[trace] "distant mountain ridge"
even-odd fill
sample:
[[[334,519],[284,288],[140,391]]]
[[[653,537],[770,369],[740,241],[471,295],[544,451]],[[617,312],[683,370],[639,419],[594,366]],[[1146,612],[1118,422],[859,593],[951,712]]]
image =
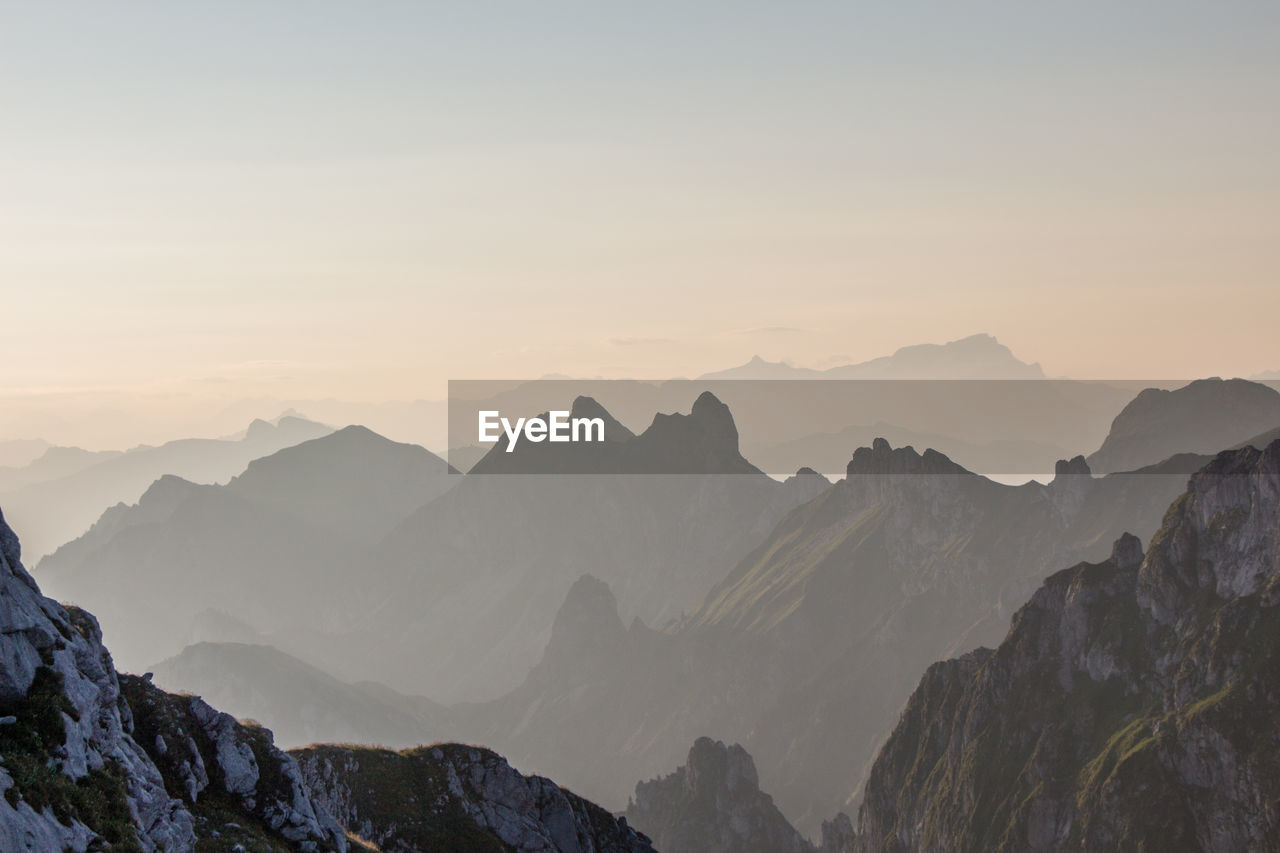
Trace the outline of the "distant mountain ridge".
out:
[[[424,698],[399,695],[382,685],[345,683],[317,668],[266,644],[200,642],[188,647],[177,655],[151,666],[156,685],[173,693],[198,693],[212,704],[238,717],[270,722],[277,743],[286,749],[322,742],[364,742],[399,748],[450,739],[452,728],[449,710]]]
[[[1241,379],[1210,378],[1195,381],[1175,390],[1147,389],[1138,394],[1116,417],[1102,446],[1088,457],[1090,466],[1101,473],[1133,469],[1158,462],[1173,454],[1186,452],[1213,454],[1251,439],[1267,430],[1280,427],[1280,393],[1266,385]]]
[[[768,362],[757,355],[744,365],[701,375],[700,379],[1033,379],[1044,378],[1045,374],[1038,363],[1026,363],[1017,359],[1010,349],[989,334],[977,334],[943,344],[922,344],[902,347],[890,355],[855,364],[845,365],[820,370],[794,367],[783,362]]]
[[[172,476],[161,477],[133,504],[109,508],[88,532],[43,559],[35,571],[49,590],[102,614],[118,658],[135,669],[182,650],[197,615],[211,608],[252,627],[259,635],[280,635],[294,643],[285,651],[311,650],[313,661],[332,652],[314,638],[318,624],[339,635],[350,625],[362,599],[362,578],[352,567],[368,566],[376,543],[399,522],[461,480],[440,458],[422,448],[390,441],[360,426],[350,426],[256,460],[226,485],[200,485]],[[144,585],[170,604],[139,619],[137,585]]]
[[[105,454],[103,459],[62,477],[29,484],[0,494],[0,502],[8,509],[11,520],[23,530],[29,558],[34,561],[85,532],[104,511],[119,503],[134,503],[153,482],[164,475],[175,475],[191,481],[207,483],[223,482],[240,473],[251,460],[331,432],[331,427],[287,415],[273,425],[260,419],[251,424],[242,439],[182,439],[155,447],[143,446],[118,454]]]

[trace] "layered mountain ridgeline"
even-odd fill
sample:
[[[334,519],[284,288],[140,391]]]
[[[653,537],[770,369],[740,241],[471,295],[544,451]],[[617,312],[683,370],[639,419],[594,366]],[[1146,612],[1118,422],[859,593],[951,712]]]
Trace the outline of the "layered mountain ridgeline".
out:
[[[830,485],[811,471],[782,484],[755,471],[737,451],[736,427],[727,409],[708,396],[688,415],[659,415],[641,436],[611,429],[599,470],[616,472],[650,464],[701,473],[636,476],[624,474],[450,475],[444,461],[420,448],[393,443],[355,426],[259,460],[226,486],[199,486],[169,477],[157,481],[136,506],[110,509],[89,533],[42,561],[36,572],[54,593],[101,612],[120,660],[139,669],[202,638],[193,633],[199,614],[215,611],[223,624],[240,626],[231,639],[266,642],[350,681],[370,679],[442,700],[497,695],[519,683],[544,647],[554,615],[572,581],[585,572],[597,572],[616,584],[632,614],[659,623],[692,609],[722,573],[765,536],[780,516]],[[497,453],[500,462],[524,470],[541,445],[522,442],[513,453]],[[452,655],[422,654],[446,646],[460,651]],[[583,399],[576,410],[585,414],[600,411]],[[146,603],[133,592],[140,585],[149,589]]]
[[[194,698],[166,696],[140,680],[118,677],[95,619],[84,611],[64,608],[42,595],[20,562],[17,538],[0,517],[0,726],[0,850],[173,850],[230,849],[230,843],[245,843],[264,850],[346,850],[346,837],[301,786],[294,760],[272,747],[269,733],[244,727]]]
[[[43,454],[54,446],[49,441],[42,439],[6,439],[0,441],[0,468],[11,471],[23,468],[36,460]]]
[[[542,777],[522,775],[496,754],[483,748],[456,744],[444,744],[399,751],[366,747],[320,746],[297,750],[294,754],[314,795],[351,833],[376,845],[379,850],[429,851],[438,850],[495,851],[542,851],[562,853],[641,853],[654,850],[648,839],[605,810]]]
[[[77,447],[49,446],[36,458],[22,465],[0,467],[0,494],[8,493],[21,488],[71,475],[106,460],[120,455],[122,451],[90,451]]]
[[[994,652],[984,649],[929,669],[872,769],[859,819],[859,851],[1154,850],[1262,851],[1280,848],[1280,630],[1280,441],[1262,450],[1247,448],[1222,453],[1191,479],[1187,491],[1173,503],[1145,558],[1135,537],[1121,537],[1108,561],[1081,564],[1051,576],[1014,618],[1013,628]]]
[[[89,532],[42,560],[35,573],[50,592],[94,611],[108,624],[109,640],[122,665],[139,670],[187,646],[197,615],[211,609],[246,625],[259,635],[282,638],[289,649],[319,662],[353,623],[352,612],[361,609],[363,584],[358,568],[370,565],[375,541],[389,528],[458,481],[440,458],[417,446],[394,443],[355,425],[257,460],[225,486],[199,485],[169,475],[157,480],[133,506],[118,505],[107,511]]]
[[[113,455],[59,477],[33,482],[0,492],[0,504],[7,508],[11,521],[22,530],[30,563],[85,532],[104,511],[120,502],[133,503],[159,477],[169,474],[204,483],[223,482],[242,471],[251,460],[330,432],[330,427],[287,415],[274,424],[256,419],[240,439],[184,439],[154,447],[144,446]]]
[[[782,362],[769,362],[757,356],[745,365],[703,375],[702,379],[1019,379],[1039,379],[1045,376],[1038,362],[1029,364],[1018,360],[1009,348],[988,334],[977,334],[944,344],[924,344],[901,347],[891,355],[859,363],[818,370],[794,367]]]
[[[738,743],[727,747],[724,743],[704,737],[695,742],[685,763],[667,776],[639,783],[626,811],[627,821],[650,836],[658,849],[668,853],[812,853],[814,847],[790,825],[769,796],[760,790],[756,769],[750,755]]]
[[[218,711],[197,696],[166,693],[145,677],[117,674],[95,619],[83,610],[63,607],[43,595],[20,562],[18,540],[0,514],[0,794],[0,850],[241,851],[340,851],[375,848],[349,837],[333,813],[377,837],[386,851],[481,850],[650,851],[647,840],[599,807],[540,778],[520,776],[493,752],[447,743],[402,754],[319,746],[303,752],[304,765],[275,746],[271,731]],[[376,759],[331,763],[316,756],[376,755]]]
[[[425,698],[405,695],[371,682],[349,683],[268,645],[228,642],[201,642],[184,649],[180,654],[151,667],[157,685],[169,691],[199,693],[211,703],[239,717],[268,722],[278,743],[288,748],[321,742],[350,742],[375,743],[395,748],[448,739],[454,729],[451,711]]]
[[[1103,473],[1133,469],[1155,463],[1176,453],[1189,452],[1211,454],[1239,444],[1280,426],[1280,393],[1266,385],[1239,379],[1222,380],[1216,378],[1195,381],[1177,390],[1146,389],[1136,396],[1116,417],[1102,446],[1088,457],[1091,468]]]
[[[640,435],[605,430],[610,442],[553,446],[592,450],[593,472],[561,473],[562,458],[539,444],[518,443],[511,454],[495,449],[449,493],[423,507],[382,541],[376,568],[364,581],[381,603],[370,615],[370,624],[396,628],[370,659],[375,667],[361,676],[447,701],[498,696],[518,685],[546,646],[554,616],[576,578],[591,573],[608,582],[625,607],[625,616],[657,626],[694,608],[723,572],[759,543],[788,511],[830,487],[830,483],[809,470],[781,483],[758,472],[739,454],[733,417],[713,396],[700,396],[689,415],[658,415]],[[422,656],[422,650],[447,646],[458,651],[451,656]],[[574,411],[600,413],[590,401],[578,400]],[[650,464],[667,474],[624,473]],[[539,471],[539,459],[550,467],[542,474],[498,473]]]
[[[937,658],[1000,639],[1012,613],[1056,566],[1084,558],[1100,559],[1122,530],[1156,531],[1163,511],[1183,486],[1189,457],[1141,473],[1092,478],[1082,458],[1062,463],[1053,483],[1007,487],[966,471],[939,454],[877,443],[854,454],[846,478],[785,517],[765,541],[722,579],[697,611],[666,631],[625,623],[598,581],[581,581],[568,595],[541,661],[520,687],[498,700],[457,709],[465,737],[490,744],[519,764],[552,776],[612,807],[626,801],[630,780],[655,777],[681,762],[686,744],[705,734],[741,742],[753,753],[782,811],[804,832],[815,835],[822,820],[849,807],[881,739],[889,732],[920,674]]]

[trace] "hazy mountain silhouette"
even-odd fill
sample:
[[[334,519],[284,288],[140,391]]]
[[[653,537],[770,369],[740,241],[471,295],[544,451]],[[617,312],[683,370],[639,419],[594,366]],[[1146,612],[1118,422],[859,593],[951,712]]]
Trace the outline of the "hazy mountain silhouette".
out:
[[[1223,453],[1192,478],[1186,493],[1173,503],[1145,558],[1135,536],[1120,537],[1107,561],[1078,564],[1053,574],[1018,613],[1003,643],[929,667],[873,767],[858,823],[860,851],[939,850],[1272,850],[1280,845],[1280,678],[1276,604],[1280,578],[1280,445],[1279,441],[1261,451],[1252,447]]]
[[[1177,390],[1146,389],[1136,396],[1116,417],[1102,446],[1088,457],[1090,466],[1101,473],[1132,469],[1157,462],[1176,453],[1194,453],[1211,454],[1236,445],[1280,424],[1280,393],[1265,385],[1240,379],[1214,379],[1197,380]]]
[[[258,720],[272,729],[277,743],[286,749],[322,742],[348,743],[353,742],[374,743],[396,748],[449,739],[451,727],[449,710],[423,697],[404,696],[382,685],[347,683],[269,645],[234,643],[198,643],[151,667],[156,685],[168,691],[198,693],[208,702],[237,717]]]
[[[122,451],[89,451],[76,447],[53,446],[46,449],[35,459],[20,466],[0,468],[0,494],[35,484],[68,476],[107,459],[121,455]]]
[[[1017,359],[1009,349],[988,334],[976,334],[971,336],[944,344],[924,344],[902,347],[890,355],[855,364],[845,365],[819,370],[793,367],[782,362],[769,362],[757,356],[744,365],[702,375],[699,379],[1032,379],[1045,378],[1039,363],[1028,364]]]
[[[1280,438],[1280,425],[1276,428],[1269,430],[1239,444],[1231,449],[1239,449],[1247,446],[1251,446],[1260,449],[1264,449],[1271,443]]]
[[[135,505],[111,507],[88,532],[42,560],[36,572],[51,592],[100,612],[121,665],[136,669],[183,648],[197,616],[212,608],[270,638],[283,634],[285,649],[314,661],[329,653],[319,636],[337,644],[358,613],[374,544],[383,532],[458,482],[442,460],[422,448],[391,442],[361,427],[349,427],[256,461],[226,485],[198,485],[169,475],[155,482]]]
[[[52,446],[48,441],[41,439],[7,439],[0,441],[0,468],[21,468],[31,463]]]
[[[332,431],[327,426],[293,417],[282,417],[276,425],[260,420],[253,422],[243,438],[236,440],[212,439],[183,439],[154,447],[143,446],[108,458],[62,477],[35,483],[0,494],[0,500],[8,510],[10,519],[24,530],[28,559],[32,563],[61,545],[84,533],[104,511],[118,503],[134,503],[155,480],[167,474],[202,483],[224,482],[242,471],[250,460]]]

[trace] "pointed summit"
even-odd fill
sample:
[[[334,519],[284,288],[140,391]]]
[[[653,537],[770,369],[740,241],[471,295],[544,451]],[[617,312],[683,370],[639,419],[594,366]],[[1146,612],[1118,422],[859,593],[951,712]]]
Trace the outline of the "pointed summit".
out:
[[[846,468],[846,476],[921,474],[976,476],[941,453],[930,448],[921,454],[910,446],[893,449],[886,438],[877,437],[871,447],[861,447],[856,450]]]
[[[601,418],[604,422],[604,436],[606,441],[628,441],[636,437],[633,432],[611,415],[607,409],[592,397],[580,395],[574,399],[570,412],[570,418]]]

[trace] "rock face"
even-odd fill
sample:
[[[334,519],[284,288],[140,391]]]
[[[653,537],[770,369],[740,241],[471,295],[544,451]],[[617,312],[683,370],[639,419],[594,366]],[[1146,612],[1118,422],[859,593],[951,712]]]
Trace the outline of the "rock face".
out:
[[[231,715],[215,710],[197,696],[168,694],[151,685],[146,678],[121,674],[121,686],[134,718],[134,735],[160,770],[170,790],[177,790],[188,803],[198,806],[205,792],[231,798],[243,814],[265,827],[272,834],[303,846],[345,848],[345,833],[333,818],[313,801],[294,758],[274,746],[272,732],[259,726],[239,723]],[[206,815],[197,813],[197,831],[224,830]]]
[[[1280,425],[1280,393],[1265,385],[1240,379],[1221,380],[1216,378],[1196,381],[1172,391],[1149,388],[1138,394],[1116,417],[1102,446],[1088,458],[1093,471],[1103,473],[1133,469],[1152,464],[1178,453],[1215,453],[1232,447]]]
[[[521,775],[497,754],[481,748],[453,743],[396,752],[382,749],[329,746],[312,747],[294,751],[305,778],[321,802],[351,832],[384,850],[411,851],[457,850],[480,851],[557,851],[561,853],[640,853],[653,850],[648,839],[606,811],[541,777]]]
[[[810,851],[814,849],[787,821],[768,795],[760,791],[756,769],[751,756],[739,745],[727,745],[703,736],[695,742],[684,765],[668,776],[637,784],[634,800],[625,812],[628,821],[651,836],[657,848],[667,853],[780,853]]]
[[[284,804],[260,780],[296,777],[297,767],[285,754],[240,749],[240,726],[194,699],[165,698],[186,703],[207,722],[177,731],[162,726],[139,736],[131,703],[130,679],[122,687],[94,617],[80,610],[64,608],[42,595],[20,561],[18,539],[0,516],[0,717],[8,720],[0,729],[0,850],[86,850],[108,845],[121,850],[191,850],[208,822],[205,793],[214,791],[254,799],[254,805],[230,811],[245,821],[244,840],[288,839],[307,849],[346,850],[345,838],[328,817],[315,810],[301,787],[291,788]],[[177,755],[193,741],[205,751],[184,761],[185,775],[162,772],[152,757],[173,747]],[[165,696],[141,682],[138,689]]]
[[[1280,441],[1261,451],[1251,447],[1222,453],[1192,478],[1185,494],[1173,503],[1145,558],[1135,537],[1120,537],[1109,560],[1081,564],[1051,576],[1014,618],[1012,630],[995,651],[983,649],[929,668],[873,766],[859,817],[858,851],[927,851],[1169,850],[1258,851],[1280,848],[1280,629]]]

